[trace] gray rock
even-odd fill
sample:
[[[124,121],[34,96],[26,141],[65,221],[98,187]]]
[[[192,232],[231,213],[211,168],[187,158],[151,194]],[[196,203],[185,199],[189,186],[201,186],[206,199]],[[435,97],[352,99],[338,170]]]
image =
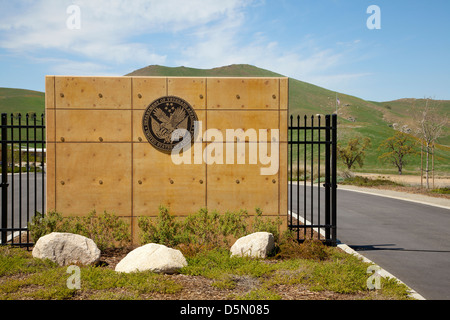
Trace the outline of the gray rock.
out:
[[[32,252],[33,257],[41,259],[49,259],[54,262],[55,262],[61,266],[75,264],[89,265],[97,262],[100,258],[101,253],[94,241],[88,238],[77,234],[53,232],[40,238],[35,245]]]
[[[274,238],[272,234],[267,232],[257,232],[238,239],[235,243],[231,248],[231,256],[244,256],[258,258],[264,258],[275,248],[274,242]]]
[[[151,271],[157,273],[167,273],[169,274],[174,273],[183,267],[187,266],[187,262],[182,253],[178,250],[166,247],[167,246],[151,243],[140,247],[132,251],[117,264],[115,271],[128,273],[132,272],[147,271]]]

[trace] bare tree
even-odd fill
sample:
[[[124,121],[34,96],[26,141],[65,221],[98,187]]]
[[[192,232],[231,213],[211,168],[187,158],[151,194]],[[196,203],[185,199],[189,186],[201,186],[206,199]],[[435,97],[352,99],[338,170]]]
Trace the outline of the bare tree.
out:
[[[422,141],[425,148],[426,158],[426,182],[427,190],[429,187],[429,158],[431,151],[432,147],[435,143],[437,139],[441,136],[443,127],[447,125],[448,121],[448,115],[442,113],[437,109],[438,101],[428,98],[426,100],[425,106],[419,109],[415,116],[418,127],[418,131],[419,137]]]

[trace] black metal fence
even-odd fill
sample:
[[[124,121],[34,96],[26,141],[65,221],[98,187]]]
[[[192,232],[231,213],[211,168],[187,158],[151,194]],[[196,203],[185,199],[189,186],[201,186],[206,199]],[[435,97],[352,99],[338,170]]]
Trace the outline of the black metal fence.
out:
[[[336,245],[337,219],[336,177],[337,115],[325,115],[325,126],[321,116],[301,119],[299,115],[294,125],[294,117],[290,116],[289,135],[289,215],[288,227],[297,232],[297,239],[301,242],[314,236],[328,245]],[[1,208],[0,243],[24,246],[32,246],[28,228],[28,224],[36,214],[45,212],[45,129],[44,114],[39,118],[34,114],[10,114],[2,113],[1,117],[0,136],[1,144]]]
[[[1,244],[9,244],[23,246],[32,246],[28,228],[28,224],[38,212],[45,213],[45,130],[44,115],[41,115],[39,120],[35,113],[23,115],[19,114],[11,114],[1,113],[1,120],[1,206],[1,221],[0,236]]]
[[[289,175],[289,216],[288,227],[297,233],[297,239],[302,242],[308,239],[318,239],[329,245],[335,246],[337,242],[337,171],[336,166],[337,152],[337,115],[325,115],[325,126],[321,116],[308,118],[306,115],[303,119],[298,115],[294,125],[294,117],[290,116],[289,133],[289,165],[288,169]]]

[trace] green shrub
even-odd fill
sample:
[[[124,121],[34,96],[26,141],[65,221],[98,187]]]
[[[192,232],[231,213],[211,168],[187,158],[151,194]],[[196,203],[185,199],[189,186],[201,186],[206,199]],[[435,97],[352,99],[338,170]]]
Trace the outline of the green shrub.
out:
[[[30,232],[31,237],[34,242],[37,242],[39,238],[47,234],[54,232],[69,232],[65,229],[67,228],[67,224],[63,220],[63,216],[59,213],[51,210],[48,214],[44,215],[38,212],[33,219],[31,223],[28,224],[28,228]]]
[[[303,243],[299,243],[293,235],[292,232],[288,232],[283,238],[280,242],[279,248],[275,258],[280,259],[297,259],[297,258],[314,260],[319,261],[323,261],[329,259],[328,247],[318,240],[313,240],[309,239],[304,241]]]
[[[152,243],[157,243],[173,247],[177,246],[182,250],[184,254],[190,255],[195,254],[201,251],[216,248],[229,248],[231,241],[246,235],[251,232],[265,231],[274,234],[275,241],[279,241],[279,227],[282,223],[280,218],[273,220],[267,217],[263,217],[261,209],[256,209],[257,214],[249,227],[249,216],[246,210],[242,210],[235,212],[228,211],[223,214],[205,209],[201,209],[197,212],[188,216],[183,220],[176,221],[175,216],[171,215],[166,207],[159,207],[159,216],[155,218],[147,217],[141,217],[138,221],[138,225],[140,229],[140,240],[141,244]]]
[[[272,233],[274,237],[275,243],[277,243],[280,241],[280,237],[279,228],[282,224],[282,220],[278,217],[275,219],[271,219],[268,217],[263,217],[262,214],[263,214],[261,209],[260,208],[256,208],[256,215],[253,222],[252,227],[252,232],[267,232]]]
[[[220,234],[221,236],[221,229],[220,216],[217,211],[210,212],[206,209],[200,209],[196,214],[190,215],[186,218],[183,224],[183,231],[188,235],[187,242],[199,245],[219,246],[221,243]]]
[[[168,209],[162,206],[159,209],[159,213],[155,223],[151,217],[140,217],[138,220],[138,226],[141,230],[140,236],[140,240],[141,244],[153,243],[157,243],[173,247],[183,242],[184,242],[183,236],[181,233],[181,224],[175,220],[174,216],[170,214]]]
[[[443,188],[432,189],[431,191],[432,193],[443,194],[450,194],[450,187],[445,187]]]
[[[82,235],[93,240],[101,251],[118,246],[123,246],[129,243],[131,236],[129,229],[129,225],[118,217],[113,214],[105,213],[98,215],[95,210],[84,217],[64,217],[58,212],[52,211],[45,215],[39,214],[35,216],[33,220],[29,225],[30,234],[34,242],[38,241],[40,237],[53,232],[64,232]]]
[[[183,230],[189,243],[206,247],[225,247],[229,245],[229,238],[232,237],[236,238],[245,235],[247,230],[247,225],[246,220],[248,217],[247,211],[231,212],[227,211],[224,215],[220,215],[217,211],[210,212],[206,209],[201,209],[195,214],[188,216],[185,220],[183,226]]]
[[[93,240],[101,251],[109,248],[113,248],[117,246],[122,247],[129,243],[131,239],[131,235],[129,231],[129,225],[118,217],[116,215],[105,212],[103,214],[97,215],[95,210],[84,217],[76,217],[72,227],[72,233],[80,234]]]

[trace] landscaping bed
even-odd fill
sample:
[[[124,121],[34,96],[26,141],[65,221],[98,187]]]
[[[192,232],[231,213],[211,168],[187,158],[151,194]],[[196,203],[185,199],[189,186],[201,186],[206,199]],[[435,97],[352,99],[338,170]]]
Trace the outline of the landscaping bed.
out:
[[[143,233],[141,245],[150,242],[163,244],[181,251],[189,264],[172,275],[144,272],[120,273],[114,270],[117,264],[132,250],[139,246],[127,244],[125,233],[111,234],[112,230],[120,229],[121,225],[114,215],[107,214],[101,215],[91,214],[85,220],[64,221],[58,214],[50,214],[31,225],[31,232],[34,236],[69,228],[89,235],[102,245],[100,261],[92,266],[79,266],[80,284],[79,289],[71,289],[68,283],[71,273],[66,266],[60,266],[50,261],[32,258],[32,249],[0,246],[0,300],[236,300],[349,300],[372,299],[394,300],[409,299],[407,287],[394,279],[381,279],[381,290],[370,290],[366,287],[369,276],[367,270],[370,265],[336,247],[327,247],[313,237],[300,244],[290,232],[279,234],[277,230],[278,221],[270,221],[258,214],[250,223],[244,212],[221,215],[203,210],[187,218],[184,223],[177,223],[166,209],[161,209],[159,218],[153,221],[142,220],[140,226]],[[265,259],[231,256],[229,251],[235,234],[240,236],[262,230],[275,233],[275,250]],[[114,242],[121,244],[114,247]]]
[[[176,274],[167,275],[142,272],[127,274],[114,272],[115,265],[133,248],[109,249],[102,253],[101,261],[95,266],[80,266],[81,289],[68,289],[67,280],[70,276],[66,267],[61,267],[51,262],[32,258],[30,250],[0,246],[0,299],[25,300],[167,300],[348,300],[371,299],[408,299],[407,288],[393,280],[382,280],[382,290],[369,291],[366,286],[368,265],[336,248],[327,248],[318,243],[306,243],[298,253],[291,252],[292,258],[281,258],[273,257],[268,259],[230,258],[227,250],[215,250],[202,252],[187,258],[189,265]]]

